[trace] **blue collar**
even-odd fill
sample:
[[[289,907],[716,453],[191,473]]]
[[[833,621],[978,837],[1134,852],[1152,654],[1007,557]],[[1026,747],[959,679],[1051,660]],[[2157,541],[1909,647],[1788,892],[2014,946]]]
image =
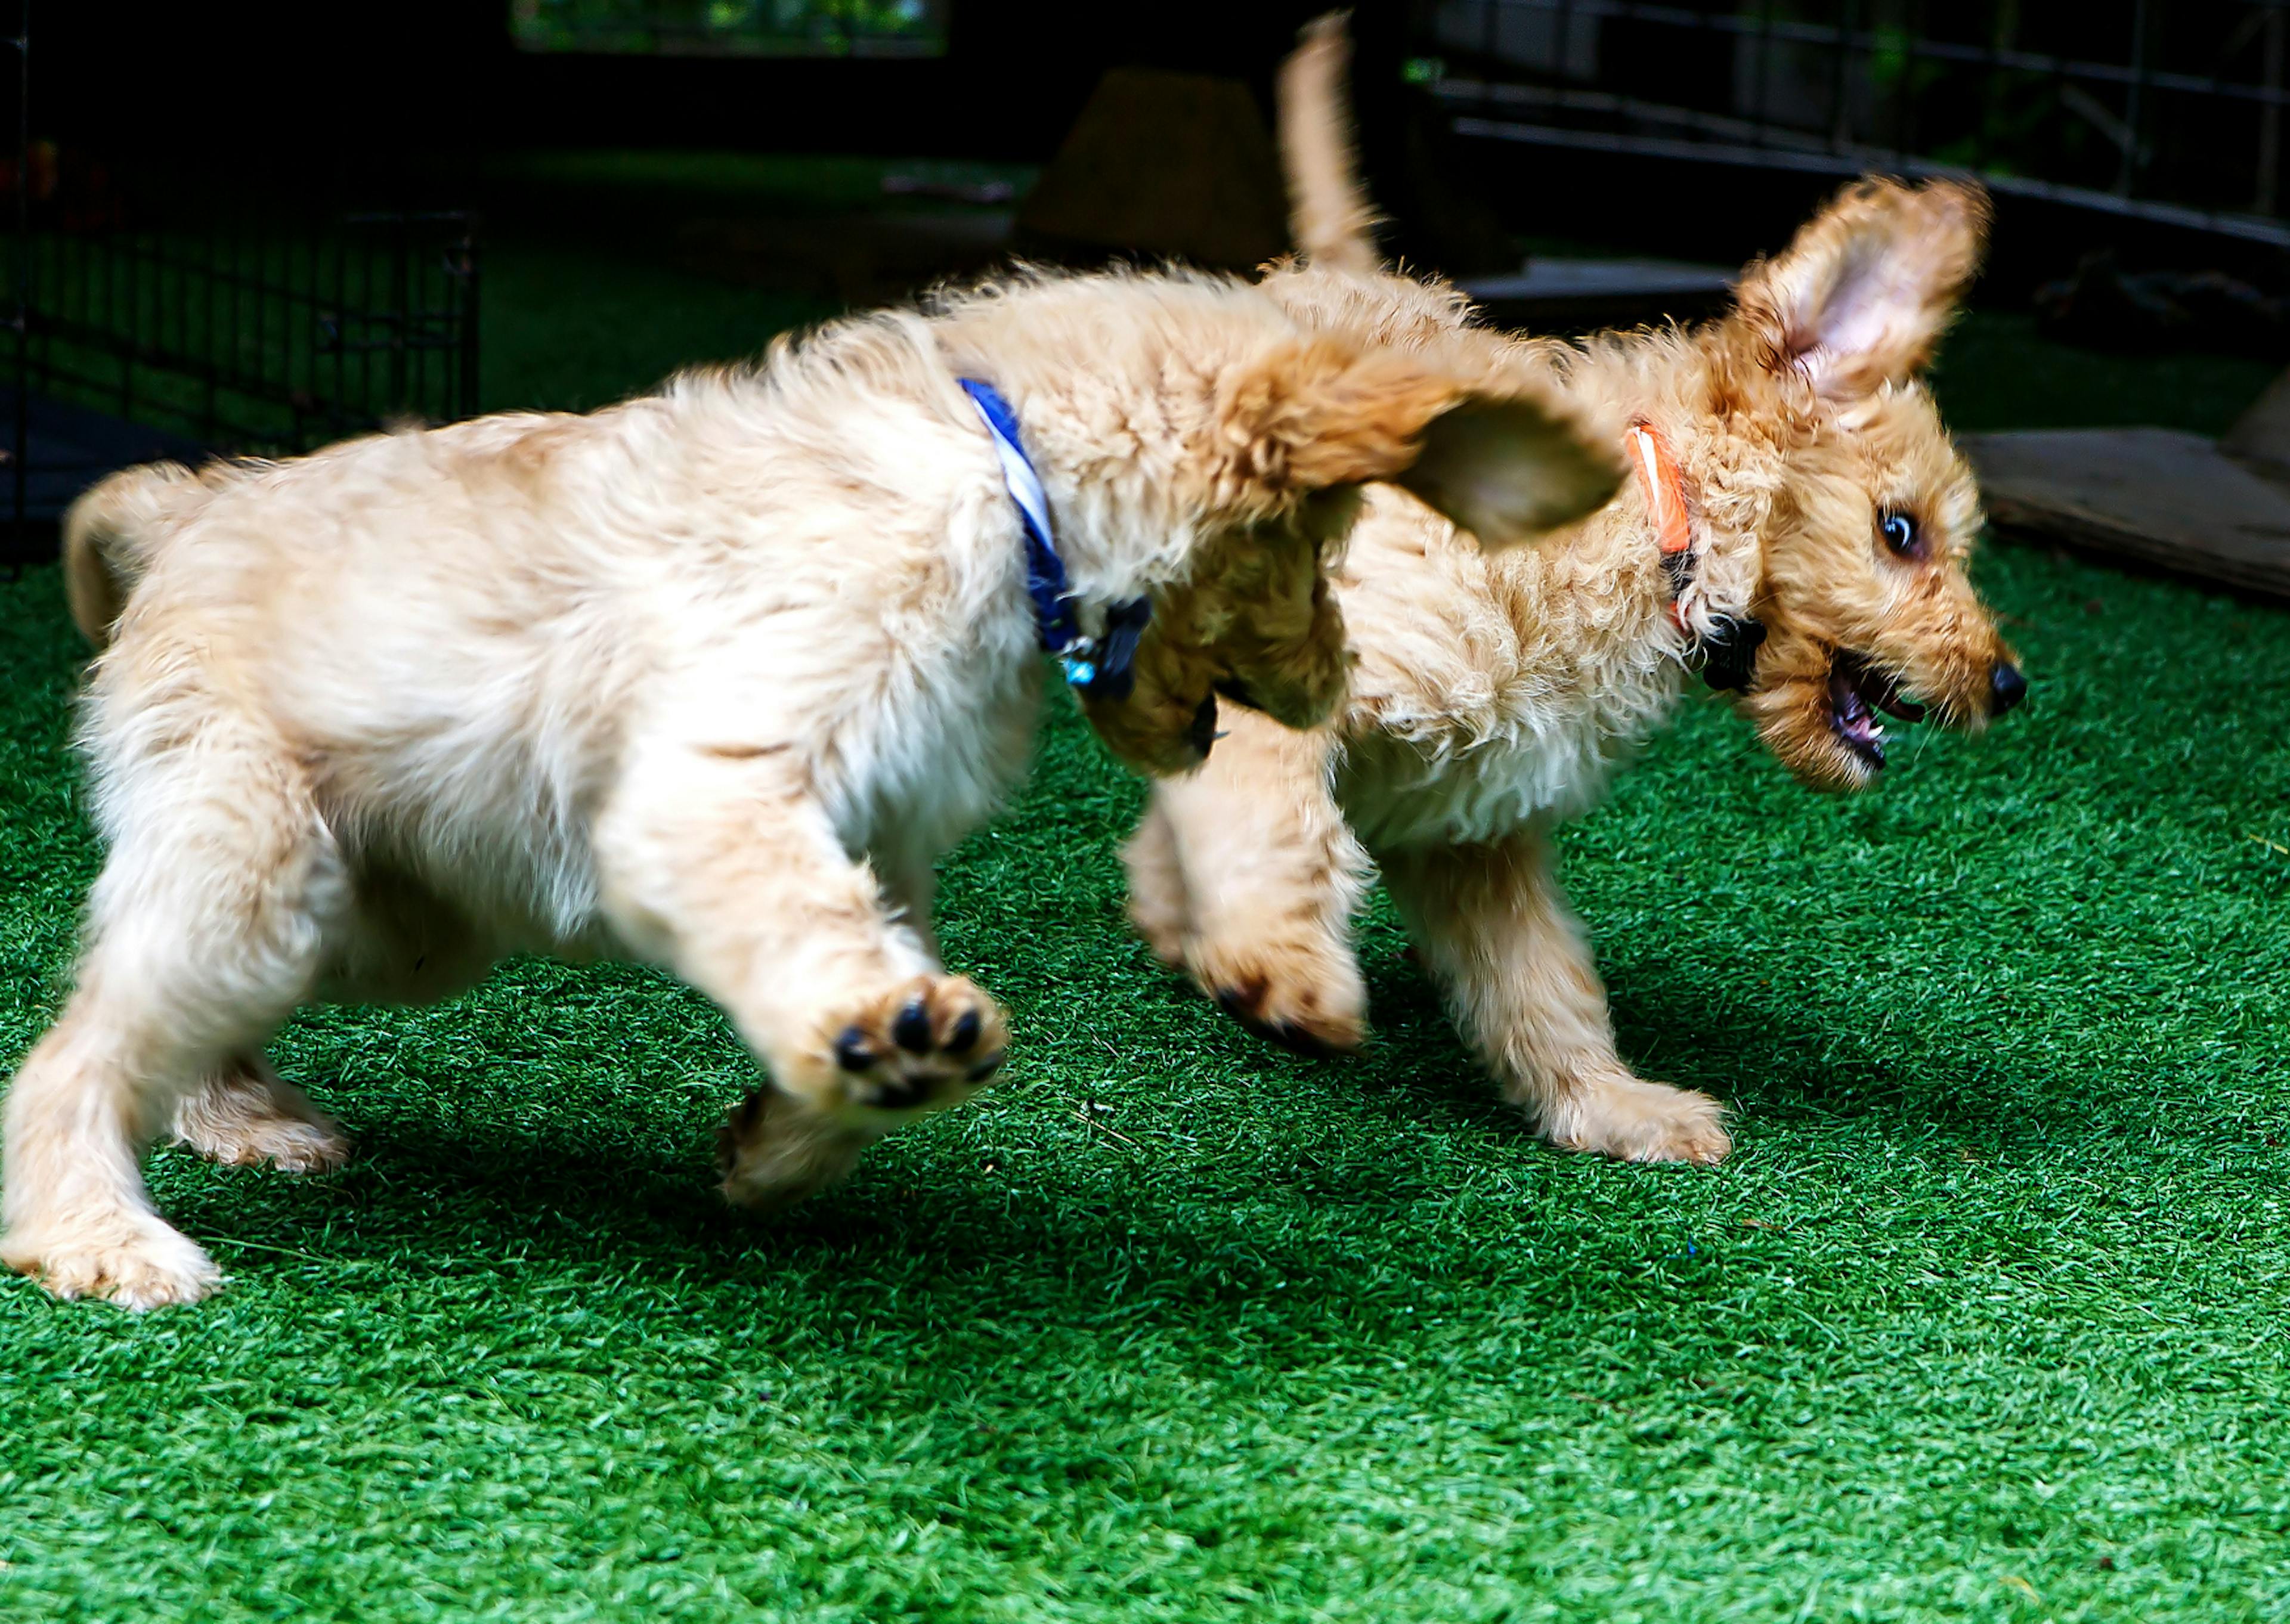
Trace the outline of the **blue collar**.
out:
[[[1017,420],[1006,400],[990,384],[966,377],[957,380],[976,404],[1001,462],[1005,485],[1021,513],[1025,534],[1027,582],[1033,606],[1040,646],[1060,662],[1069,684],[1092,700],[1125,700],[1133,690],[1134,651],[1150,614],[1149,599],[1141,597],[1109,607],[1103,634],[1093,636],[1083,629],[1063,563],[1055,548],[1045,497],[1039,477],[1021,445]]]

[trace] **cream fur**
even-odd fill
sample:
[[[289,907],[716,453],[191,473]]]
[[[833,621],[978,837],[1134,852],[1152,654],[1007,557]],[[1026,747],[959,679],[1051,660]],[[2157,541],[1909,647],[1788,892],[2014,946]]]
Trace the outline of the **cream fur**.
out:
[[[1378,866],[1473,1048],[1554,1143],[1633,1159],[1717,1161],[1730,1147],[1713,1100],[1635,1078],[1618,1055],[1587,942],[1549,870],[1547,830],[1596,802],[1611,773],[1670,715],[1689,679],[1690,642],[1669,618],[1670,590],[1642,494],[1634,481],[1607,507],[1541,548],[1495,556],[1471,547],[1444,517],[1389,484],[1371,490],[1336,587],[1359,663],[1335,722],[1306,740],[1236,716],[1224,747],[1197,775],[1160,784],[1128,853],[1135,921],[1160,953],[1257,1030],[1304,1051],[1355,1048],[1365,1032],[1364,987],[1348,944],[1348,922]],[[1835,688],[1843,655],[1858,655],[1950,723],[1980,726],[2010,655],[1963,570],[1981,516],[1974,484],[1916,378],[1976,264],[1986,210],[1977,193],[1954,186],[1850,188],[1778,260],[1750,269],[1734,315],[1700,330],[1605,334],[1580,346],[1510,339],[1474,326],[1453,289],[1353,269],[1366,244],[1328,255],[1326,221],[1362,220],[1336,95],[1341,38],[1316,24],[1284,79],[1283,128],[1298,193],[1298,234],[1337,263],[1275,268],[1265,287],[1304,320],[1341,331],[1380,330],[1435,352],[1473,351],[1483,375],[1539,380],[1610,433],[1645,420],[1666,436],[1684,472],[1697,558],[1678,606],[1688,628],[1707,635],[1726,617],[1756,617],[1770,633],[1742,704],[1774,751],[1808,783],[1857,788],[1875,769],[1840,736]],[[1897,556],[1879,534],[1884,513],[1914,516],[1921,550]]]
[[[773,1079],[726,1126],[723,1188],[736,1201],[768,1206],[841,1175],[873,1138],[979,1087],[1003,1058],[1005,1022],[981,990],[940,968],[928,926],[933,860],[992,811],[1022,769],[1041,679],[1016,510],[960,375],[992,380],[1017,409],[1084,605],[1149,594],[1157,605],[1133,701],[1091,707],[1109,743],[1148,769],[1194,764],[1194,716],[1222,683],[1301,724],[1322,720],[1340,695],[1348,658],[1324,574],[1362,481],[1405,476],[1420,456],[1462,460],[1457,510],[1505,540],[1545,518],[1549,493],[1519,492],[1512,462],[1603,500],[1615,467],[1534,390],[1301,323],[1262,292],[1217,278],[1023,276],[914,311],[842,322],[749,369],[686,374],[654,395],[585,417],[512,415],[354,441],[291,463],[122,475],[86,497],[68,524],[74,610],[99,644],[81,731],[109,857],[93,895],[76,991],[8,1090],[3,1259],[57,1291],[143,1307],[197,1298],[217,1282],[212,1263],[150,1207],[137,1161],[163,1129],[219,1158],[327,1165],[347,1145],[259,1056],[270,1028],[308,998],[430,1000],[468,985],[506,952],[628,956],[666,965],[717,1001]]]

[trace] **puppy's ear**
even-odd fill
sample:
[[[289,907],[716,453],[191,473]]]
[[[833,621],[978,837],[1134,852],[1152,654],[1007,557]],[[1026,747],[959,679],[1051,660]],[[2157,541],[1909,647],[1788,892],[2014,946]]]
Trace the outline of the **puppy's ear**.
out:
[[[1393,480],[1491,548],[1510,546],[1584,516],[1605,504],[1619,485],[1622,470],[1614,447],[1589,436],[1583,424],[1573,414],[1534,395],[1498,396],[1468,395],[1425,425],[1417,460]]]
[[[1990,213],[1986,193],[1975,185],[1937,180],[1918,188],[1870,179],[1851,187],[1799,231],[1789,249],[1775,260],[1753,266],[1743,278],[1732,323],[1770,372],[1802,373],[1823,398],[1850,400],[1905,380],[1925,365],[1980,263]]]
[[[1510,545],[1593,512],[1612,495],[1621,476],[1618,454],[1570,411],[1534,391],[1477,388],[1417,359],[1375,351],[1361,356],[1325,340],[1306,344],[1251,371],[1227,390],[1226,433],[1243,447],[1242,465],[1253,477],[1290,493],[1382,481],[1405,487],[1491,548]]]

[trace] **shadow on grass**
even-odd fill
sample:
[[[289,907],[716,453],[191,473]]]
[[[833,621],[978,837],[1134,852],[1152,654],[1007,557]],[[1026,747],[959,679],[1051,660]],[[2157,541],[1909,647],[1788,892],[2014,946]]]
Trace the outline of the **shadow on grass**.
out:
[[[366,1134],[350,1167],[316,1179],[204,1167],[172,1180],[164,1209],[244,1284],[419,1299],[433,1278],[470,1280],[484,1300],[542,1301],[552,1290],[621,1305],[614,1311],[763,1317],[837,1344],[895,1335],[925,1339],[937,1368],[987,1372],[1013,1356],[1013,1339],[1055,1329],[1147,1341],[1246,1339],[1252,1346],[1305,1364],[1420,1324],[1418,1310],[1480,1314],[1489,1287],[1537,1300],[1589,1339],[1604,1317],[1643,1299],[1645,1236],[1630,1228],[1553,1222],[1554,1192],[1530,1183],[1509,1203],[1488,1196],[1460,1217],[1454,1193],[1425,1168],[1370,1163],[1265,1180],[1191,1165],[1164,1178],[1086,1179],[1049,1164],[1029,1178],[992,1180],[966,1159],[926,1152],[865,1164],[853,1180],[787,1213],[759,1219],[730,1210],[714,1195],[696,1144],[637,1164],[547,1138],[448,1141],[395,1125]],[[1395,1231],[1413,1236],[1407,1248],[1374,1244]]]
[[[1368,962],[1378,1036],[1368,1055],[1351,1062],[1304,1062],[1259,1044],[1202,1007],[1210,1032],[1196,1063],[1238,1098],[1293,1092],[1239,1156],[1074,1155],[1057,1090],[1023,1088],[971,1109],[1005,1114],[1006,1133],[966,1116],[921,1124],[877,1148],[851,1180],[786,1213],[761,1220],[727,1208],[711,1188],[712,1106],[649,1116],[447,1116],[412,1099],[340,1101],[360,1140],[349,1167],[319,1179],[207,1167],[168,1152],[158,1180],[163,1208],[242,1279],[418,1294],[432,1276],[461,1276],[484,1295],[513,1298],[535,1276],[576,1292],[642,1293],[670,1313],[682,1302],[731,1316],[793,1315],[831,1340],[894,1324],[927,1330],[936,1356],[961,1364],[1007,1356],[1000,1328],[969,1336],[964,1322],[1133,1330],[1149,1336],[1239,1332],[1290,1347],[1301,1358],[1434,1299],[1462,1312],[1496,1280],[1593,1337],[1605,1314],[1643,1308],[1648,1267],[1677,1273],[1675,1302],[1689,1301],[1699,1261],[1678,1261],[1661,1171],[1592,1166],[1541,1149],[1452,1030],[1436,990],[1413,964],[1387,951]],[[1871,1119],[1887,1140],[1990,1139],[2027,1128],[2027,1103],[1996,1064],[1970,1065],[1914,1036],[1840,1033],[1625,964],[1618,1002],[1624,1052],[1649,1075],[1717,1092],[1751,1122],[1796,1116]]]
[[[2095,1126],[2089,1098],[2033,1100],[1992,1057],[1972,1057],[1888,1030],[1880,1044],[1858,1032],[1707,994],[1690,983],[1630,974],[1610,995],[1621,1057],[1642,1076],[1711,1093],[1739,1113],[1839,1119],[1886,1116],[1905,1134],[1995,1135],[2040,1125],[2086,1132]],[[1337,1063],[1369,1100],[1426,1102],[1472,1127],[1526,1132],[1523,1117],[1501,1098],[1496,1082],[1456,1033],[1436,988],[1413,963],[1394,956],[1367,965],[1374,1035],[1365,1055]]]
[[[1303,1323],[1345,1324],[1391,1290],[1435,1291],[1461,1260],[1504,1255],[1496,1236],[1531,1238],[1554,1292],[1615,1278],[1644,1260],[1629,1220],[1658,1188],[1653,1170],[1589,1169],[1543,1150],[1451,1028],[1435,988],[1411,961],[1383,952],[1368,962],[1377,1036],[1354,1061],[1305,1062],[1258,1043],[1202,1006],[1214,1036],[1197,1062],[1241,1096],[1291,1094],[1243,1154],[1110,1163],[1069,1153],[1045,1124],[1053,1093],[994,1097],[970,1110],[1005,1113],[1006,1133],[941,1118],[892,1138],[848,1181],[783,1214],[760,1219],[728,1208],[712,1190],[713,1106],[652,1113],[641,1124],[615,1113],[468,1119],[409,1099],[339,1101],[359,1140],[348,1167],[316,1179],[204,1167],[180,1151],[163,1154],[156,1181],[166,1212],[243,1276],[260,1276],[280,1254],[370,1278],[543,1268],[620,1282],[670,1277],[699,1290],[775,1288],[792,1278],[861,1316],[909,1314],[908,1292],[949,1290],[983,1314],[1061,1316],[1077,1313],[1077,1291],[1104,1311],[1142,1280],[1146,1316],[1242,1316],[1258,1293],[1306,1286],[1321,1296]],[[1866,1120],[1886,1140],[1989,1140],[2057,1126],[2106,1132],[2085,1098],[2039,1108],[2001,1068],[1910,1036],[1836,1031],[1678,980],[1624,967],[1617,1004],[1623,1052],[1648,1076],[1709,1091],[1736,1108],[1742,1122]],[[1468,1219],[1451,1217],[1459,1183],[1486,1169],[1489,1139],[1501,1143],[1503,1195],[1474,1194]],[[1404,1230],[1422,1250],[1384,1248],[1364,1273],[1355,1240]],[[1588,1200],[1623,1221],[1607,1234],[1567,1216]]]

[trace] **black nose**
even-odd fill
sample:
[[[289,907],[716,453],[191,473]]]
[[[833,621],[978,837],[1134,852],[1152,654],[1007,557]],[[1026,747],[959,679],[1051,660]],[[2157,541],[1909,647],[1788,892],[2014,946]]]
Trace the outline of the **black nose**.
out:
[[[2014,708],[2024,699],[2028,686],[2027,680],[2018,668],[2007,661],[1999,661],[1991,669],[1991,715],[2000,715]]]
[[[1196,712],[1186,737],[1197,755],[1204,760],[1208,757],[1217,737],[1217,704],[1213,694],[1204,698]]]

